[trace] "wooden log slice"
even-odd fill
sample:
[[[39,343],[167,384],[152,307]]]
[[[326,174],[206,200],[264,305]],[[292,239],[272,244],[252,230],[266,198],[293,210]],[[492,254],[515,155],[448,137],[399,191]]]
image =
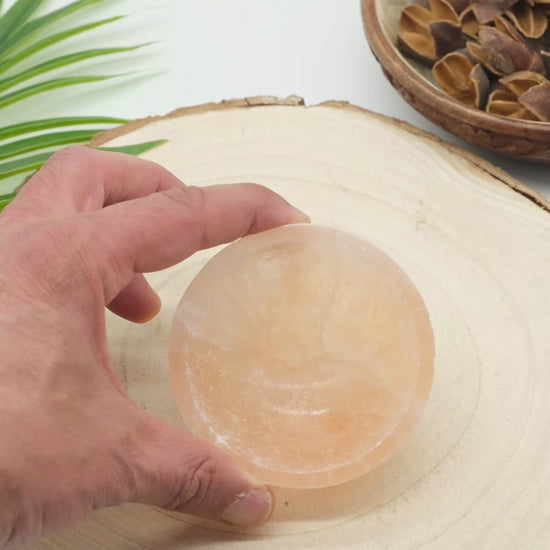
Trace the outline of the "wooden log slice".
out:
[[[214,549],[401,549],[484,549],[512,550],[550,547],[550,205],[546,199],[489,164],[408,125],[338,102],[306,108],[299,99],[257,98],[181,110],[167,116],[140,121],[98,136],[93,143],[116,146],[166,137],[170,142],[144,155],[169,169],[189,185],[254,181],[268,186],[311,215],[314,221],[364,236],[392,256],[413,280],[425,299],[433,324],[436,347],[435,379],[428,406],[413,436],[393,458],[364,477],[341,486],[315,490],[276,489],[277,509],[271,522],[249,532],[141,505],[130,505],[98,511],[85,524],[26,546],[32,550],[95,549],[137,550]],[[131,396],[152,414],[183,427],[171,394],[166,347],[173,313],[189,281],[215,250],[199,253],[176,267],[148,276],[164,303],[161,313],[147,325],[134,325],[108,314],[108,332],[114,363]]]

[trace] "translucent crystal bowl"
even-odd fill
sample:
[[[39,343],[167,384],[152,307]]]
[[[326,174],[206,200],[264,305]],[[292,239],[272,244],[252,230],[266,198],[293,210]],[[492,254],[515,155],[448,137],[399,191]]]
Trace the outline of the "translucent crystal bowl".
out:
[[[312,225],[290,225],[238,240],[214,256],[190,283],[175,313],[170,340],[170,366],[174,393],[180,412],[191,432],[216,444],[263,481],[279,486],[312,488],[339,484],[366,473],[390,457],[405,441],[420,415],[429,394],[433,375],[434,349],[433,335],[426,307],[414,285],[393,260],[365,240],[325,227]]]

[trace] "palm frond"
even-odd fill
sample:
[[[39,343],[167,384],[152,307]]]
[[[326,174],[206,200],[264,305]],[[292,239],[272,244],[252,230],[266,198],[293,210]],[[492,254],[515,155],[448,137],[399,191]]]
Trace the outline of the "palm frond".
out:
[[[42,167],[43,165],[56,151],[48,151],[50,152],[41,153],[24,157],[20,159],[8,161],[0,163],[0,180],[16,175],[35,171]],[[131,155],[140,155],[165,143],[167,140],[157,140],[145,143],[116,147],[98,147],[99,150],[124,153]]]
[[[37,170],[41,168],[43,165],[56,151],[29,156],[23,159],[0,163],[0,180],[16,175],[20,174],[28,177]],[[131,155],[139,155],[151,150],[167,142],[167,140],[158,140],[126,146],[114,147],[97,147],[101,150],[113,152],[118,152]],[[12,192],[6,194],[0,195],[0,212],[17,196],[16,192]]]
[[[3,73],[36,53],[44,51],[47,48],[69,38],[104,25],[121,20],[125,16],[116,16],[75,27],[44,38],[32,44],[25,49],[15,54],[10,57],[6,55],[6,51],[0,53],[0,59],[4,59],[0,63],[0,74]]]
[[[9,37],[15,35],[20,28],[41,5],[44,0],[19,0],[0,18],[0,44],[9,43]]]
[[[8,178],[15,175],[32,172],[37,170],[48,160],[52,153],[41,153],[35,155],[27,156],[17,160],[0,163],[0,180]]]
[[[0,196],[0,212],[15,198],[16,194],[15,192],[7,194],[1,195]]]
[[[103,56],[132,51],[138,49],[141,45],[129,47],[107,48],[88,50],[62,56],[47,61],[34,66],[11,77],[0,80],[0,93],[21,83],[54,70],[66,67],[82,61]]]
[[[4,127],[0,127],[0,140],[4,140],[23,135],[49,130],[75,126],[102,125],[108,125],[110,126],[128,123],[127,119],[111,117],[89,117],[83,116],[81,117],[62,117],[43,119],[16,124]]]
[[[14,141],[4,145],[0,145],[0,160],[18,156],[42,149],[80,143],[86,143],[90,141],[94,135],[98,133],[99,129],[93,129],[89,130],[77,130],[61,132],[53,132]]]
[[[99,150],[111,152],[115,152],[127,154],[136,156],[144,153],[162,145],[166,143],[169,140],[155,140],[148,142],[124,146],[114,147],[98,147]]]
[[[64,22],[68,16],[93,5],[100,4],[106,0],[74,0],[63,7],[40,16],[33,18],[34,13],[44,4],[44,0],[18,0],[2,14],[2,0],[0,0],[0,76],[0,120],[5,121],[2,117],[2,110],[9,106],[46,93],[60,92],[66,88],[79,85],[89,85],[124,75],[82,75],[70,74],[52,78],[51,72],[72,67],[107,56],[121,56],[146,45],[142,44],[114,47],[91,48],[80,51],[69,51],[61,55],[53,55],[44,60],[44,52],[52,46],[63,43],[70,38],[119,21],[125,16],[118,16],[81,22],[76,27],[65,23],[63,30],[47,33],[48,29],[56,23]],[[24,179],[33,174],[58,150],[66,145],[77,143],[86,144],[97,132],[128,121],[120,118],[101,116],[64,116],[46,118],[39,120],[16,120],[0,129],[0,175],[4,188],[0,197],[0,210],[15,197],[15,190],[8,194],[20,181],[13,183],[11,177]],[[163,140],[104,149],[138,155],[162,144]],[[43,60],[32,63],[32,57],[39,52]],[[27,66],[17,72],[17,66],[25,61]]]
[[[2,51],[2,55],[8,55],[15,49],[23,45],[49,26],[55,23],[81,9],[89,6],[93,4],[98,4],[106,0],[78,0],[36,19],[30,21],[23,25],[19,25],[4,41],[0,36],[0,42],[3,46]],[[31,0],[27,3],[36,4],[36,9],[44,0]],[[17,0],[16,5],[27,0]],[[2,18],[2,19],[8,15],[8,11]]]
[[[103,81],[115,77],[116,75],[108,76],[94,76],[68,77],[51,80],[39,83],[5,95],[0,96],[0,109],[4,108],[15,103],[41,93],[66,87],[76,85]]]

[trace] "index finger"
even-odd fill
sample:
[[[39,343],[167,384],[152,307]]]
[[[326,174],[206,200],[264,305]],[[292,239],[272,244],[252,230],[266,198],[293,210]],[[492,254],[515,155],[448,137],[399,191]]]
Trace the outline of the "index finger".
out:
[[[175,188],[135,200],[114,205],[88,215],[93,231],[94,243],[101,251],[101,257],[108,260],[100,266],[105,287],[105,298],[107,304],[129,283],[136,272],[143,273],[160,270],[180,262],[198,250],[229,242],[248,234],[262,231],[284,224],[309,222],[309,218],[271,190],[256,184],[227,184],[207,187],[197,187]]]

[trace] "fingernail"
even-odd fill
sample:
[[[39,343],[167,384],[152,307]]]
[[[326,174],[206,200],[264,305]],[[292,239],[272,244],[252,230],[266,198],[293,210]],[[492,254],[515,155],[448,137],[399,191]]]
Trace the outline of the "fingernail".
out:
[[[220,517],[222,521],[238,526],[247,527],[261,524],[268,520],[272,512],[272,497],[269,491],[258,489],[253,489],[246,493],[239,494],[234,502],[224,510]]]
[[[296,214],[297,222],[295,223],[311,223],[311,218],[306,214],[300,210],[296,208],[294,208],[295,214]]]

